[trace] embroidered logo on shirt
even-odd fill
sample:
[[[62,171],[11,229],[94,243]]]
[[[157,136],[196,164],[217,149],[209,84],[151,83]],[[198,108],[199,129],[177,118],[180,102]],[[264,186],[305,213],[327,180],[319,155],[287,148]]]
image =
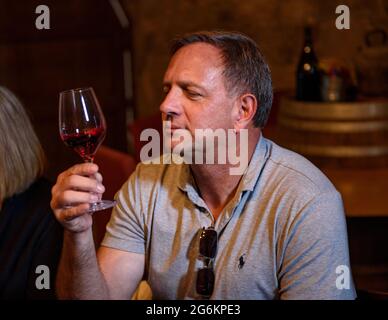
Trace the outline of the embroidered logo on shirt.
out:
[[[244,255],[240,256],[239,260],[238,269],[240,269],[240,271],[243,267],[245,263],[245,258],[246,254],[242,254]]]

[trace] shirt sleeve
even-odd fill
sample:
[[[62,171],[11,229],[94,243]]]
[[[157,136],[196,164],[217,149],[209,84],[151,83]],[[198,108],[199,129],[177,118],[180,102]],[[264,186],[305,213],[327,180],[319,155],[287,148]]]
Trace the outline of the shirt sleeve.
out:
[[[340,299],[355,299],[356,296],[350,266],[346,222],[341,196],[337,191],[331,191],[317,196],[306,204],[297,213],[291,223],[283,250],[283,258],[278,269],[279,293],[281,299],[320,300],[325,299],[329,300]]]
[[[142,212],[139,193],[140,193],[138,174],[138,167],[137,169],[122,187],[115,197],[117,203],[112,212],[112,215],[107,227],[106,233],[101,245],[112,248],[130,252],[144,254],[145,252],[145,238],[143,212]]]

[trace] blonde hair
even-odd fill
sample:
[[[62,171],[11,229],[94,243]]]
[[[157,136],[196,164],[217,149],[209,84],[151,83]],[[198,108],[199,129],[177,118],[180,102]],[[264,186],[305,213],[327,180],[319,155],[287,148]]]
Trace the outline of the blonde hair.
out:
[[[32,182],[42,175],[44,170],[45,158],[41,145],[28,116],[23,106],[16,96],[9,90],[0,86],[0,181],[0,202],[5,199],[13,195],[21,192],[28,188]]]

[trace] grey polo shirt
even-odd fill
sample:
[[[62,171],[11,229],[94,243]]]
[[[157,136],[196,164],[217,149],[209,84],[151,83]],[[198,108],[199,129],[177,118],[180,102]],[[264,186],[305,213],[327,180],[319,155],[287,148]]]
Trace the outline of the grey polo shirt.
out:
[[[261,137],[246,171],[241,180],[234,198],[227,205],[215,223],[215,229],[219,234],[218,250],[214,265],[215,281],[212,299],[354,299],[355,292],[350,269],[345,217],[341,197],[329,180],[311,163],[300,155],[280,147],[269,140]],[[168,164],[139,164],[133,174],[116,195],[117,205],[114,210],[102,245],[121,250],[145,254],[145,278],[151,287],[154,299],[196,299],[196,277],[198,269],[203,266],[203,261],[198,259],[199,241],[199,229],[213,225],[214,220],[205,202],[198,194],[188,165]]]

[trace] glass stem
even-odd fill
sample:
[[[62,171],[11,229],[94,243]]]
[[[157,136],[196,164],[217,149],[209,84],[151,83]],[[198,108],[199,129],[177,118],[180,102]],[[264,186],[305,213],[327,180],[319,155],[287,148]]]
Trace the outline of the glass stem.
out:
[[[84,158],[84,162],[87,163],[93,163],[94,159],[94,157],[86,157],[88,158]],[[100,201],[98,200],[97,202],[91,203],[90,204],[92,210],[93,212],[95,208]]]

